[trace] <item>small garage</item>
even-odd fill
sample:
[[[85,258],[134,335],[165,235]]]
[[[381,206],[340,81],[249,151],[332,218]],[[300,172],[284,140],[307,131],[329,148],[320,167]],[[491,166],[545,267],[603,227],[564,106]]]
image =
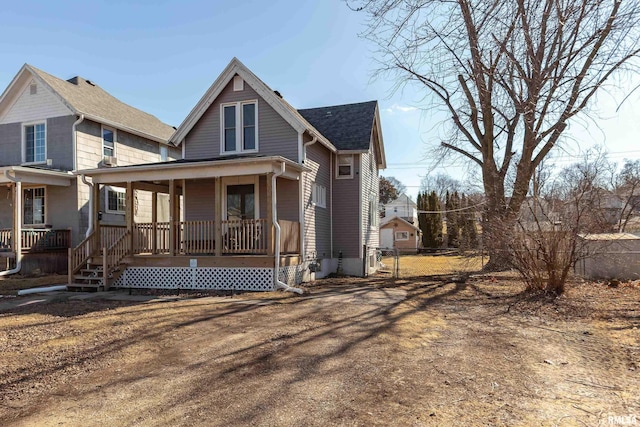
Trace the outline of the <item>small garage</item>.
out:
[[[394,216],[392,217],[383,219],[384,222],[380,225],[380,243],[382,248],[392,248],[396,249],[401,253],[417,253],[420,246],[421,237],[420,229],[414,225],[400,217]]]

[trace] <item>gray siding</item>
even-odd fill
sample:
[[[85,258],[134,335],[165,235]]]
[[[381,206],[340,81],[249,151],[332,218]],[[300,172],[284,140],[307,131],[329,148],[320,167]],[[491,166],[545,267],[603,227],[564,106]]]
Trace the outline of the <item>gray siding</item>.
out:
[[[21,123],[11,123],[9,124],[4,124],[0,125],[0,166],[20,165],[22,160],[21,155],[21,151],[22,147],[21,142]]]
[[[0,229],[9,229],[13,227],[13,195],[12,188],[4,186],[0,186]]]
[[[76,209],[77,203],[77,191],[76,182],[72,180],[72,185],[68,187],[52,186],[47,186],[46,191],[45,209],[47,210],[46,216],[47,218],[47,223],[55,229],[71,229],[72,235],[72,241],[76,244],[80,242],[84,237],[85,230],[81,230],[80,223],[80,219]]]
[[[212,177],[211,179],[186,180],[185,203],[185,220],[189,221],[206,220],[215,220],[215,181]]]
[[[76,120],[75,116],[64,116],[60,117],[50,118],[46,120],[46,136],[47,158],[52,160],[52,168],[66,170],[71,170],[73,167],[72,134],[72,124]],[[20,165],[22,161],[22,123],[10,123],[0,125],[0,166]]]
[[[263,155],[279,155],[298,162],[298,136],[296,131],[268,104],[245,82],[243,91],[233,91],[233,84],[231,81],[187,135],[184,142],[185,146],[185,159],[200,159],[216,157],[220,156],[220,105],[224,103],[258,99],[258,135],[259,153]]]
[[[360,192],[361,192],[359,174],[355,173],[360,170],[360,154],[354,154],[354,175],[353,179],[335,179],[335,169],[336,159],[334,155],[334,167],[332,171],[333,187],[333,225],[334,247],[334,257],[338,257],[340,251],[344,258],[358,258],[360,253],[360,248],[362,244],[359,234],[361,227],[359,223],[359,214],[361,213]]]
[[[277,215],[279,220],[285,220],[299,222],[299,214],[300,216],[299,207],[299,182],[293,180],[278,178],[276,184],[277,206]]]
[[[46,124],[47,142],[47,158],[52,159],[52,167],[56,169],[69,170],[73,170],[73,155],[72,130],[73,124],[76,120],[76,116],[67,116],[48,119]]]
[[[379,226],[375,223],[371,224],[370,207],[370,200],[373,198],[376,202],[379,197],[379,182],[377,166],[374,153],[370,151],[361,155],[362,160],[361,165],[362,195],[362,227],[364,240],[363,244],[371,248],[375,248],[379,247]]]
[[[303,235],[306,258],[331,258],[331,220],[330,216],[331,202],[330,186],[331,178],[331,154],[328,149],[320,144],[316,143],[307,148],[306,165],[313,170],[304,174],[303,191],[304,226]],[[312,204],[312,189],[314,182],[325,187],[327,194],[326,209]]]

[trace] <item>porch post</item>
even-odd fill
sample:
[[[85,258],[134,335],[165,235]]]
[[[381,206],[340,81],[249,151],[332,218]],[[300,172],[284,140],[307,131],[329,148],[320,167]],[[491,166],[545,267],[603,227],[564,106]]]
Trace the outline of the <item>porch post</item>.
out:
[[[20,210],[22,204],[20,199],[18,199],[22,197],[21,183],[16,181],[13,185],[13,203],[14,209],[12,233],[11,244],[11,249],[15,254],[16,258],[16,263],[20,258],[21,246],[22,241],[21,230],[22,213]]]
[[[152,194],[152,228],[151,232],[152,232],[151,238],[152,244],[152,254],[157,254],[157,197],[158,193],[154,191]]]
[[[176,248],[176,220],[175,215],[176,209],[175,210],[176,199],[175,182],[172,178],[169,181],[169,255],[174,257]]]
[[[134,189],[133,182],[127,182],[126,193],[125,205],[126,211],[126,227],[129,234],[128,237],[128,245],[133,254],[135,253],[133,245],[133,235],[134,213],[134,199],[133,195]]]
[[[222,206],[223,206],[222,199],[222,191],[221,178],[216,176],[214,185],[215,189],[214,202],[215,202],[214,215],[215,237],[215,256],[221,256],[222,254]]]
[[[274,246],[273,235],[273,186],[272,182],[274,173],[272,172],[267,174],[267,196],[266,194],[267,202],[266,204],[267,208],[267,219],[266,230],[267,256],[274,256],[275,248]]]

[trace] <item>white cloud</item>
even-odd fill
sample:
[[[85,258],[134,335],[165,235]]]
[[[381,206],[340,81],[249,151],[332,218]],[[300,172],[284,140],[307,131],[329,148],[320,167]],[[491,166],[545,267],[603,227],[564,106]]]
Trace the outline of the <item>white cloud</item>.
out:
[[[410,106],[406,106],[400,105],[396,103],[387,108],[386,107],[383,111],[390,114],[401,113],[407,113],[411,112],[419,110],[418,109],[418,108]]]

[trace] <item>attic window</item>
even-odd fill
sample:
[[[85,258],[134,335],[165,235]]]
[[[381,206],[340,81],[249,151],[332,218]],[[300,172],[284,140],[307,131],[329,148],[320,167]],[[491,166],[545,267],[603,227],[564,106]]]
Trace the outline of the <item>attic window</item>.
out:
[[[30,95],[36,95],[37,93],[37,85],[36,83],[32,83],[30,86]]]
[[[353,178],[353,155],[338,155],[338,165],[336,173],[337,173],[337,178],[340,179]]]
[[[241,76],[235,75],[233,81],[233,90],[236,91],[243,91],[244,89],[244,81]]]

